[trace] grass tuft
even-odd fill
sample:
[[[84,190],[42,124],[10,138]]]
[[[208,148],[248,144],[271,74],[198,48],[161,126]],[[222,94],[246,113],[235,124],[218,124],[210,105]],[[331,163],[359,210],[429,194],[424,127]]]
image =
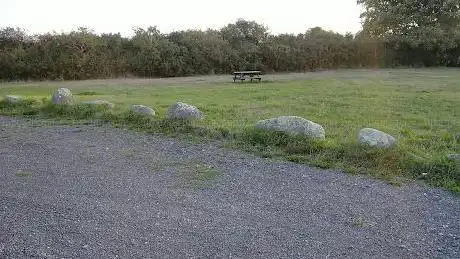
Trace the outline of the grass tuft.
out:
[[[91,119],[103,118],[105,116],[110,113],[109,108],[103,105],[76,104],[72,105],[57,105],[47,102],[41,110],[41,114],[47,117],[62,117],[68,119],[80,120]]]
[[[211,166],[199,163],[197,164],[192,164],[188,166],[182,168],[180,173],[183,177],[185,181],[184,183],[184,187],[189,187],[197,189],[203,189],[212,187],[210,180],[211,181],[218,177],[219,173],[216,169]]]
[[[30,172],[19,170],[21,171],[18,171],[14,174],[18,177],[27,178],[27,177],[31,177],[33,174]]]
[[[84,96],[91,96],[98,95],[102,95],[104,94],[92,91],[83,91],[85,92],[80,92],[75,94],[75,95]]]

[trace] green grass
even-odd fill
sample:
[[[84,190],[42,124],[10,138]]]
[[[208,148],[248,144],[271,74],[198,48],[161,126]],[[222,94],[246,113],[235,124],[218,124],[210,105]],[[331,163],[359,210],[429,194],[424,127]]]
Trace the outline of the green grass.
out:
[[[182,188],[188,188],[199,189],[212,188],[213,186],[211,181],[218,177],[219,173],[215,168],[209,165],[204,164],[197,160],[191,159],[193,160],[167,161],[156,161],[152,163],[152,172],[158,172],[167,169],[177,172],[180,177],[181,182],[176,186]]]
[[[144,131],[186,135],[201,139],[205,137],[223,139],[231,146],[247,150],[268,158],[280,159],[309,164],[323,168],[338,168],[351,173],[367,173],[392,181],[396,175],[412,179],[421,179],[430,184],[460,192],[460,174],[458,165],[446,159],[447,153],[460,153],[460,71],[453,69],[423,69],[419,70],[392,70],[331,73],[325,76],[314,76],[308,80],[279,81],[263,82],[259,84],[209,83],[187,85],[140,85],[136,86],[79,84],[73,81],[70,88],[78,102],[97,99],[104,99],[117,105],[112,111],[82,105],[57,109],[47,101],[58,86],[52,83],[1,84],[0,94],[25,95],[28,99],[15,106],[0,104],[0,113],[14,115],[40,115],[46,117],[76,120],[84,120],[97,118]],[[322,125],[326,132],[326,140],[319,142],[300,137],[293,137],[278,133],[270,133],[254,130],[253,126],[259,120],[282,115],[294,115],[306,118]],[[399,139],[399,145],[388,150],[373,149],[360,146],[356,142],[358,131],[364,127],[372,127],[389,133]],[[195,105],[205,113],[205,121],[191,123],[164,119],[168,106],[178,100]],[[128,112],[130,104],[143,104],[153,107],[159,115],[154,119],[135,115]]]
[[[188,187],[196,189],[212,188],[213,186],[210,181],[214,180],[218,177],[219,173],[216,169],[211,166],[199,163],[194,164],[190,164],[181,168],[179,172],[183,179],[184,180],[182,184],[183,187]]]
[[[18,171],[14,174],[18,177],[22,177],[24,178],[33,176],[32,175],[32,173],[30,172],[19,170],[21,171]]]

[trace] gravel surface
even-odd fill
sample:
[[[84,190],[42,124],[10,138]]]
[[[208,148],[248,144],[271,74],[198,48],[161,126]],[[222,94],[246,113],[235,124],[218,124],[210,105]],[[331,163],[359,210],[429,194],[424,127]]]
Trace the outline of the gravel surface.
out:
[[[22,258],[27,257],[50,258],[153,258],[230,258],[460,258],[460,198],[450,193],[413,184],[397,187],[363,176],[353,176],[330,170],[322,170],[287,162],[271,161],[238,151],[225,149],[215,144],[198,144],[157,135],[149,135],[109,127],[36,125],[32,122],[0,117],[0,258]]]

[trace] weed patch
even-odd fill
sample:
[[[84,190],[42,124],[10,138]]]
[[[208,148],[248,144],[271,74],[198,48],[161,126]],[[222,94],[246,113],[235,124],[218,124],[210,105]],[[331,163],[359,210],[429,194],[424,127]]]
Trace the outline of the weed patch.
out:
[[[18,177],[24,178],[31,177],[33,174],[30,172],[19,170],[21,171],[18,171],[14,174]]]

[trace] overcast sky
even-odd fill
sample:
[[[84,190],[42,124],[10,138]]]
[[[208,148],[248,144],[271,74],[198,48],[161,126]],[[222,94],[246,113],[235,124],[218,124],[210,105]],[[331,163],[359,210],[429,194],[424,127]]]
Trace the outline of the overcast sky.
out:
[[[194,29],[220,28],[241,18],[255,21],[269,27],[272,33],[303,33],[309,28],[317,26],[343,33],[350,32],[355,33],[361,28],[359,16],[361,8],[356,4],[356,0],[277,0],[229,0],[225,1],[209,0],[164,0],[160,1],[152,0],[79,0],[0,0],[0,27],[13,26],[19,26],[31,33],[40,33],[53,31],[66,32],[82,26],[94,29],[97,33],[106,32],[120,32],[126,36],[132,35],[132,27],[146,27],[150,25],[156,25],[163,32],[169,32],[177,30]]]

